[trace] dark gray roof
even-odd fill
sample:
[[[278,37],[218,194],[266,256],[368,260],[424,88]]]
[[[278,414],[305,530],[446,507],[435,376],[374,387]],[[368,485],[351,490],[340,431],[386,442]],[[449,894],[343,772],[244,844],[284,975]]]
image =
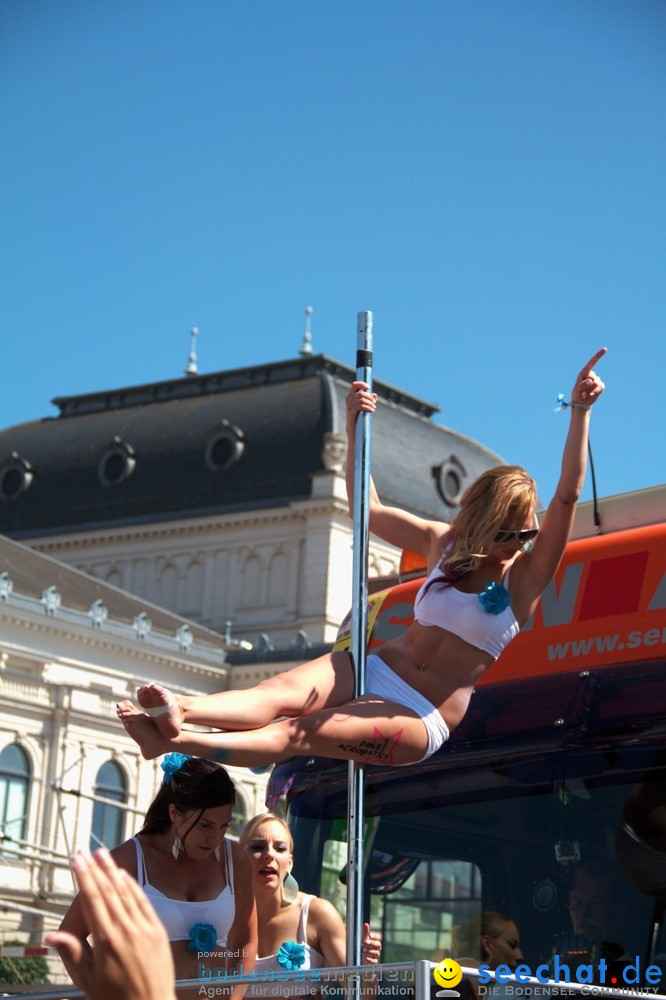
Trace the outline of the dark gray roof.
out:
[[[356,371],[322,354],[273,364],[53,400],[60,407],[60,415],[11,427],[0,433],[0,531],[15,537],[32,537],[42,534],[278,506],[311,496],[312,476],[325,471],[322,452],[327,433],[344,431],[344,394]],[[374,381],[383,410],[373,426],[373,469],[380,494],[390,501],[433,517],[446,517],[452,511],[437,494],[431,468],[456,454],[469,480],[500,459],[475,442],[431,422],[436,406],[380,381]]]

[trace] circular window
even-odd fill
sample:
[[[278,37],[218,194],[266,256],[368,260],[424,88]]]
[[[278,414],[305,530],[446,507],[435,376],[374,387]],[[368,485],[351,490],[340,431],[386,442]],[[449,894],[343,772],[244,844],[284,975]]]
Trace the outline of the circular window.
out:
[[[131,476],[136,466],[136,457],[133,448],[118,437],[114,437],[111,444],[103,453],[98,464],[98,477],[103,486],[112,487],[120,484]]]
[[[447,470],[444,478],[443,489],[448,496],[455,497],[459,495],[461,488],[461,480],[457,470],[451,468]]]
[[[432,468],[432,474],[435,480],[437,490],[441,498],[447,505],[452,507],[457,505],[463,490],[466,475],[466,471],[459,460],[454,456],[452,456],[439,465]]]
[[[244,433],[239,428],[224,419],[220,429],[216,430],[210,437],[207,443],[205,451],[205,461],[207,466],[211,471],[218,472],[225,471],[241,458],[245,445]]]
[[[20,457],[18,453],[12,452],[9,458],[0,467],[0,499],[7,501],[14,501],[29,488],[34,478],[34,473],[31,464]]]

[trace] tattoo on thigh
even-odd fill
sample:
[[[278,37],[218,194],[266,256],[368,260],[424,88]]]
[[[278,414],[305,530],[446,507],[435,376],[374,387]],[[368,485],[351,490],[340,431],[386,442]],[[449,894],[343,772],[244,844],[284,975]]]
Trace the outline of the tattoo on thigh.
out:
[[[362,757],[365,762],[391,765],[395,763],[394,758],[394,752],[400,742],[403,733],[403,729],[398,730],[391,734],[384,734],[375,726],[372,741],[359,740],[357,744],[344,743],[338,744],[338,749],[351,755]]]

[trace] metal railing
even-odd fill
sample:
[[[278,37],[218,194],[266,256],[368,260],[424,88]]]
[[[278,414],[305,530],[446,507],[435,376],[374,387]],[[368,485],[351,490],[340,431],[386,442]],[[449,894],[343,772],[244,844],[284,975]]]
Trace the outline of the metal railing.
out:
[[[240,977],[233,974],[223,976],[178,980],[174,984],[176,991],[210,986],[233,987],[243,984],[263,986],[277,985],[285,987],[284,996],[289,996],[286,987],[289,982],[299,983],[308,982],[317,987],[328,983],[333,984],[343,978],[359,977],[367,983],[379,977],[387,982],[403,982],[410,992],[414,988],[414,1000],[429,1000],[432,964],[424,960],[408,963],[384,963],[379,965],[337,967],[289,972],[271,973],[272,979],[266,978],[269,973],[255,972]],[[81,990],[63,987],[52,990],[31,993],[9,994],[19,1000],[85,1000],[85,995]]]
[[[175,991],[204,987],[208,985],[232,987],[243,984],[260,985],[279,984],[284,987],[284,996],[289,996],[286,986],[290,982],[310,982],[315,986],[332,984],[341,979],[359,978],[373,988],[377,979],[379,989],[388,987],[393,995],[405,995],[413,991],[414,1000],[429,1000],[435,987],[432,971],[437,965],[425,960],[418,960],[413,962],[389,963],[361,966],[347,966],[289,972],[278,972],[279,979],[267,979],[267,973],[253,973],[243,976],[228,975],[224,977],[196,978],[175,981]],[[545,996],[547,990],[555,990],[560,997],[566,993],[599,1000],[616,997],[627,1000],[666,1000],[666,994],[643,991],[630,985],[609,986],[556,980],[544,980],[533,977],[502,977],[500,982],[525,987],[533,996]],[[80,990],[65,987],[43,992],[8,994],[19,1000],[85,1000],[85,994]],[[462,975],[469,979],[480,979],[479,968],[461,966]],[[441,991],[448,997],[457,995],[455,990]],[[496,980],[495,973],[489,971],[485,974],[492,980]],[[396,990],[396,984],[402,983],[405,989]],[[535,992],[534,987],[544,992]]]

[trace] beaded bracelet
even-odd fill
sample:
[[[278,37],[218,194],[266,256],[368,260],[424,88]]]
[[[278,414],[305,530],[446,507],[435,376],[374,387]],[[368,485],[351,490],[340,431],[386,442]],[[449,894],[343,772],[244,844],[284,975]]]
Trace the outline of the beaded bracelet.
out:
[[[569,407],[575,406],[587,410],[591,409],[591,404],[584,404],[572,401],[565,401],[563,393],[559,393],[557,398],[558,404],[554,411],[555,412],[559,412]]]

